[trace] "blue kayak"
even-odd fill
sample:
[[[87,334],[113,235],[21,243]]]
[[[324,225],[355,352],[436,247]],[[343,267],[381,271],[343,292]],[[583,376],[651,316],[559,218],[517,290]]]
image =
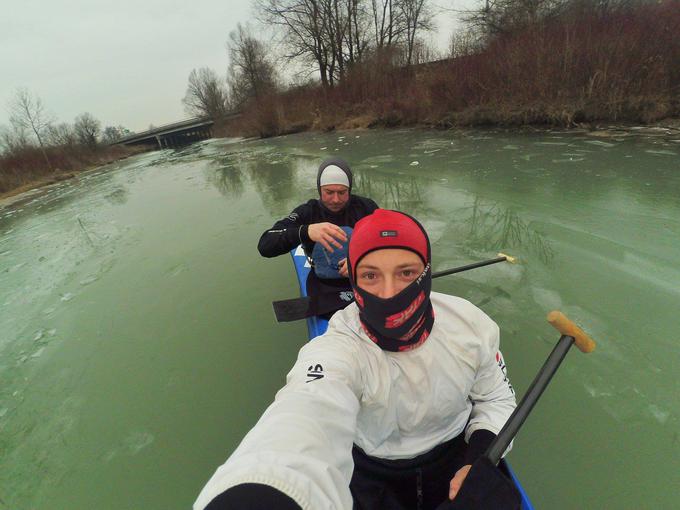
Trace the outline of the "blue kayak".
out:
[[[293,259],[301,296],[307,296],[306,287],[306,281],[311,267],[307,258],[301,246],[299,246],[290,252]],[[522,498],[522,510],[533,510],[534,508],[519,480],[509,465],[505,460],[500,460],[499,467],[506,475],[512,479]],[[308,337],[309,341],[325,332],[328,326],[328,320],[314,316],[307,319]]]

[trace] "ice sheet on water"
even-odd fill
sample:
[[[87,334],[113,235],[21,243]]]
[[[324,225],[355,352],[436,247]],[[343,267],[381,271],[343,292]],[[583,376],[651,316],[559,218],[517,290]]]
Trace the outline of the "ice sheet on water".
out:
[[[154,435],[146,431],[132,431],[117,445],[103,456],[104,462],[109,462],[119,454],[126,455],[136,455],[143,449],[151,444],[155,439]]]
[[[429,140],[424,140],[417,143],[411,148],[419,152],[436,149],[440,150],[449,148],[453,142],[448,140],[440,139],[427,139]]]
[[[367,164],[378,164],[376,165],[387,163],[392,163],[394,160],[394,156],[390,155],[379,155],[363,159],[360,163]]]
[[[576,158],[570,157],[567,159],[553,159],[552,162],[555,163],[570,163],[583,161],[586,159],[584,158]]]
[[[660,423],[663,424],[667,421],[670,415],[669,411],[661,408],[655,404],[651,404],[648,408],[649,413]]]
[[[610,148],[615,146],[616,144],[611,143],[598,140],[586,140],[585,143],[601,147]]]
[[[649,149],[644,151],[649,154],[658,155],[663,155],[676,156],[679,154],[673,151],[660,149],[659,150]]]
[[[435,219],[430,219],[426,218],[422,220],[423,226],[428,233],[430,240],[431,244],[437,242],[442,236],[446,230],[447,226],[447,223],[443,221]]]
[[[540,305],[545,311],[563,308],[562,307],[562,300],[558,293],[554,290],[537,287],[533,287],[531,290],[534,301]]]
[[[90,284],[98,280],[100,278],[96,275],[91,275],[87,277],[79,282],[81,284],[79,285],[85,286]]]

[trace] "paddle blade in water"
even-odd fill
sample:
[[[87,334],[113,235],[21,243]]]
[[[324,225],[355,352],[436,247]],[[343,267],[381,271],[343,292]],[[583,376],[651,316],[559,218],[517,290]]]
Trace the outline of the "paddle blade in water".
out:
[[[278,301],[272,303],[277,322],[288,322],[303,319],[314,314],[310,310],[310,299],[307,297],[301,297]]]

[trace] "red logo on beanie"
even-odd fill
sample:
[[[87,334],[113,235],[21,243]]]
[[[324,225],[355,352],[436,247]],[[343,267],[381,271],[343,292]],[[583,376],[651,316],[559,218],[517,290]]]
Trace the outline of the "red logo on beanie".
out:
[[[385,327],[391,329],[401,326],[404,322],[408,320],[423,302],[425,299],[425,295],[422,290],[418,295],[405,310],[392,315],[386,318]]]

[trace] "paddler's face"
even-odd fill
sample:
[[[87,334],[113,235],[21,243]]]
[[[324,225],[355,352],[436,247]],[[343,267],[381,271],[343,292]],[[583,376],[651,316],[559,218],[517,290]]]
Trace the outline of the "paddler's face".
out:
[[[378,297],[385,299],[391,298],[400,292],[416,279],[424,269],[423,261],[417,254],[409,250],[388,248],[375,251],[367,254],[360,261],[355,272],[357,285],[362,289]]]
[[[348,187],[338,184],[328,184],[320,187],[321,195],[321,201],[325,207],[334,212],[339,212],[344,208],[348,201],[350,196]]]

